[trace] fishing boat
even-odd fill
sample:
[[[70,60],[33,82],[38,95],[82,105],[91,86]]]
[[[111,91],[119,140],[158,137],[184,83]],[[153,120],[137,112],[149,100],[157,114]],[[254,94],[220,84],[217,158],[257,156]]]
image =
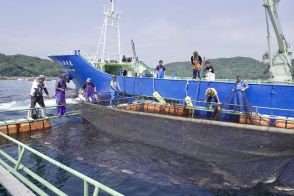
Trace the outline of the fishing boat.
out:
[[[164,79],[156,78],[156,73],[154,68],[149,67],[137,59],[134,42],[132,41],[133,54],[132,59],[121,55],[120,42],[120,14],[115,8],[116,0],[112,0],[109,7],[105,8],[104,13],[105,19],[101,31],[98,48],[95,57],[81,55],[80,50],[75,50],[72,54],[60,55],[49,55],[49,58],[58,63],[61,67],[65,69],[69,76],[77,87],[81,88],[87,78],[91,78],[95,85],[100,98],[110,98],[110,83],[112,79],[112,75],[116,75],[121,88],[122,94],[130,96],[153,97],[156,91],[164,100],[177,100],[177,103],[185,105],[185,98],[190,96],[193,107],[206,107],[204,102],[205,96],[205,92],[207,88],[215,88],[221,101],[228,100],[228,96],[230,96],[235,85],[235,82],[231,80],[219,80],[209,81],[204,79],[192,80],[194,79],[165,77]],[[268,70],[271,78],[267,81],[249,81],[249,88],[246,92],[246,96],[248,101],[257,114],[261,115],[276,116],[283,118],[294,118],[294,112],[294,85],[292,82],[291,67],[292,69],[291,58],[292,53],[283,33],[277,12],[277,7],[278,1],[274,0],[265,0],[263,4],[265,8],[267,21],[268,33],[268,53],[264,55],[264,59],[268,64]],[[269,19],[270,20],[276,35],[279,48],[277,53],[272,56],[269,26]],[[111,49],[107,48],[107,41],[109,37],[116,40],[116,44]],[[112,35],[108,35],[107,32],[116,32]]]

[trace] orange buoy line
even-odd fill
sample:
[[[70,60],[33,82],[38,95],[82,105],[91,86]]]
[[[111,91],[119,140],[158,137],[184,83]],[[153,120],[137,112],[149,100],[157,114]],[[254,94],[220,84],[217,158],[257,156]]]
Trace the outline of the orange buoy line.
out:
[[[11,121],[1,121],[4,122],[0,124],[0,132],[4,133],[5,134],[10,135],[18,133],[23,133],[38,130],[43,130],[51,128],[51,122],[49,118],[42,118],[44,119],[30,120],[22,119]]]
[[[185,107],[182,105],[171,106],[158,103],[135,103],[133,104],[121,104],[117,107],[124,110],[125,110],[149,113],[165,114],[175,116],[184,117],[188,117],[189,115],[189,109]],[[271,126],[279,128],[294,129],[294,120],[293,118],[289,118],[281,119],[283,117],[273,117],[257,115],[250,115],[240,114],[239,119],[239,123],[242,124],[249,124],[259,126],[264,126],[269,127]],[[200,111],[202,109],[196,108]]]

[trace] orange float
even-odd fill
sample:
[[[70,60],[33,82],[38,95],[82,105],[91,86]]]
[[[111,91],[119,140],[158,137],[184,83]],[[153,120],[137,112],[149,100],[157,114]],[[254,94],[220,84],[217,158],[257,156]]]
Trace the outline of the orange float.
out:
[[[134,104],[126,106],[123,108],[126,110],[135,111],[139,111],[141,108],[141,104]]]
[[[188,116],[188,112],[189,113],[187,109],[185,107],[181,106],[166,106],[165,109],[165,113],[170,115],[179,116],[185,117]]]
[[[267,118],[266,118],[259,116],[254,116],[240,115],[239,122],[239,123],[244,124],[258,125],[263,126],[269,126],[270,124],[270,120]]]
[[[144,112],[153,113],[164,113],[165,111],[166,106],[165,105],[155,104],[150,103],[146,103],[145,105],[144,103]]]
[[[16,120],[15,124],[4,125],[0,126],[0,132],[1,132],[8,135],[19,133],[23,133],[37,130],[41,130],[51,128],[51,123],[50,119],[40,119],[42,120],[31,121],[27,121],[17,122]]]
[[[283,128],[294,129],[294,120],[276,120],[275,123],[275,127]]]

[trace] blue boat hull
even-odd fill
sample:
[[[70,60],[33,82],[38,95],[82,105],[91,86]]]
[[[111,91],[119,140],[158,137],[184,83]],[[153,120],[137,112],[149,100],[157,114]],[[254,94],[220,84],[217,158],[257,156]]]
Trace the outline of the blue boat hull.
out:
[[[118,79],[121,89],[125,94],[137,96],[153,96],[153,92],[156,91],[163,97],[169,99],[173,99],[184,100],[187,95],[193,100],[203,101],[205,98],[205,90],[210,87],[215,88],[217,91],[221,102],[227,101],[232,94],[232,88],[234,87],[234,83],[230,82],[216,82],[208,81],[186,80],[162,79],[152,78],[126,77],[118,76]],[[277,84],[249,84],[250,86],[246,93],[249,102],[251,106],[257,106],[258,113],[263,114],[281,116],[294,117],[294,112],[289,110],[294,110],[294,86]],[[77,88],[81,88],[87,78],[91,78],[96,86],[97,92],[106,96],[109,96],[110,87],[110,83],[112,76],[99,70],[94,67],[81,56],[77,54],[78,55],[64,55],[50,56],[48,57],[64,68],[70,76],[77,87]],[[281,108],[278,110],[273,108]]]

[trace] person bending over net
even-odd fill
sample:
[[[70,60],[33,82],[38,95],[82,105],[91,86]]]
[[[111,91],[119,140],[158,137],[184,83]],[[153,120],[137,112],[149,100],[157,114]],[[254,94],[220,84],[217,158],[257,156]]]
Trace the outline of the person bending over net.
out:
[[[83,94],[85,98],[85,101],[88,102],[94,103],[97,99],[96,98],[96,87],[93,83],[91,79],[92,78],[87,78],[86,82],[83,86]]]
[[[215,88],[208,88],[205,93],[205,103],[210,107],[208,108],[212,109],[212,100],[213,100],[215,104],[219,104],[220,103],[219,98],[217,94],[217,92]]]

